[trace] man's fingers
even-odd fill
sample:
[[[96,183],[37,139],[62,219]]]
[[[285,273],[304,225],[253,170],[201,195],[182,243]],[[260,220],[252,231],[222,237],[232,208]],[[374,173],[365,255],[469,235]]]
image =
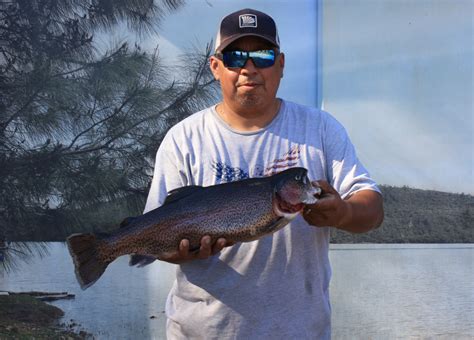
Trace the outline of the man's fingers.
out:
[[[188,256],[189,250],[189,240],[185,239],[184,239],[180,242],[178,251],[180,258],[185,258]]]
[[[326,210],[330,210],[334,209],[334,204],[338,202],[335,201],[340,200],[339,194],[326,180],[319,180],[311,183],[321,188],[321,195],[317,198],[319,198],[317,202],[311,205],[307,205],[307,207],[304,211],[309,214],[308,210],[314,211],[317,210],[321,212]]]
[[[219,238],[215,243],[212,248],[212,254],[214,255],[220,252],[226,245],[226,240],[223,238]]]
[[[312,182],[313,186],[315,184],[320,187],[322,191],[322,195],[330,193],[336,193],[336,191],[327,181],[323,180],[320,180]]]
[[[190,249],[190,243],[188,239],[182,239],[179,244],[178,251],[170,256],[161,258],[161,260],[167,261],[173,263],[183,263],[191,260],[198,259],[205,259],[220,252],[223,248],[235,244],[235,242],[227,242],[225,238],[219,238],[213,245],[212,242],[211,236],[207,235],[202,237],[200,243],[200,247],[197,249]]]
[[[199,251],[198,258],[203,259],[204,259],[210,256],[212,251],[211,238],[210,236],[206,235],[201,240],[201,246]]]

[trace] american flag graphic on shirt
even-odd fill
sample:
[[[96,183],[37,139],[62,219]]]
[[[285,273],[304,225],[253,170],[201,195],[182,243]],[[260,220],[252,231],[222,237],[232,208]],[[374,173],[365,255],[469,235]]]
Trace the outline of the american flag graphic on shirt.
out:
[[[238,167],[233,167],[222,162],[216,162],[212,165],[216,178],[219,183],[224,183],[236,181],[253,177],[263,177],[270,176],[297,165],[300,158],[300,149],[299,145],[291,147],[289,151],[278,157],[265,166],[258,166],[251,170],[252,176],[249,173]]]

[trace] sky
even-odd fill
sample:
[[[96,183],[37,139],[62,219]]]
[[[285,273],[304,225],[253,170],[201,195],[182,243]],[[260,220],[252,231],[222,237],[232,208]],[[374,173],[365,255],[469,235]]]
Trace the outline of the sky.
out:
[[[265,12],[274,18],[278,25],[281,47],[286,56],[286,71],[284,75],[285,80],[281,83],[279,94],[302,104],[316,106],[318,100],[317,93],[318,51],[316,47],[317,26],[316,15],[317,2],[304,0],[254,0],[250,1],[238,0],[188,0],[184,7],[168,16],[161,26],[159,37],[146,40],[142,44],[145,48],[152,49],[158,41],[160,53],[166,63],[174,63],[176,56],[195,46],[205,47],[211,40],[215,40],[217,29],[221,19],[229,13],[245,8],[251,8]]]
[[[370,0],[291,0],[252,0],[188,0],[187,5],[167,17],[162,24],[158,35],[141,41],[143,47],[150,50],[158,44],[161,56],[166,64],[176,64],[176,57],[193,46],[204,46],[215,37],[220,18],[233,11],[248,7],[263,11],[271,15],[277,23],[286,63],[284,75],[278,94],[281,98],[312,106],[321,106],[345,126],[358,152],[359,157],[376,181],[381,184],[460,193],[474,194],[474,164],[473,61],[474,3],[470,0],[421,0],[417,1],[401,0],[380,1]]]
[[[386,184],[461,193],[474,193],[473,62],[473,26],[474,2],[469,0],[463,1],[424,0],[416,1],[348,1],[331,0],[323,2],[323,108],[335,115],[347,129],[358,151],[361,159],[378,182]]]

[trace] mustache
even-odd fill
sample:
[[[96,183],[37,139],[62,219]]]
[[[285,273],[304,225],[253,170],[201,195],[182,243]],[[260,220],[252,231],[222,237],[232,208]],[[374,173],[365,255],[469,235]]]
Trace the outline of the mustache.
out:
[[[251,80],[247,80],[243,81],[240,81],[236,83],[236,86],[248,86],[263,85],[263,82]]]

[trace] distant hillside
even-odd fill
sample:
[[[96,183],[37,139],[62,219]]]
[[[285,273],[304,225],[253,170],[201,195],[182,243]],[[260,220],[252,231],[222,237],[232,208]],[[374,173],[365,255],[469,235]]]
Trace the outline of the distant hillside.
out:
[[[474,243],[474,195],[456,194],[436,191],[415,189],[403,187],[380,186],[384,197],[385,219],[380,228],[364,234],[353,234],[333,229],[331,233],[331,243]]]
[[[332,228],[331,243],[474,243],[474,195],[456,194],[399,187],[381,186],[384,196],[385,218],[383,225],[379,229],[363,234],[353,234]],[[80,230],[75,230],[63,222],[59,213],[54,219],[54,225],[48,224],[38,225],[19,230],[17,234],[8,236],[9,241],[64,241],[69,234],[76,232],[109,232],[117,228],[120,223],[125,217],[140,214],[142,210],[141,206],[131,207],[127,205],[125,200],[97,205],[94,209],[85,209],[81,211],[74,210],[62,212],[72,214],[84,221]]]

